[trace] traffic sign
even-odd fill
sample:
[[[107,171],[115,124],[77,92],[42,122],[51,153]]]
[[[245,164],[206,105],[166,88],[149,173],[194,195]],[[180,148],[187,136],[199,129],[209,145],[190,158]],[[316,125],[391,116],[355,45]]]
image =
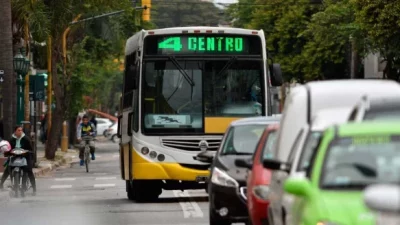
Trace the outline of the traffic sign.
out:
[[[29,96],[30,101],[44,101],[45,99],[44,76],[31,75],[30,76],[30,84],[29,91],[30,89]]]

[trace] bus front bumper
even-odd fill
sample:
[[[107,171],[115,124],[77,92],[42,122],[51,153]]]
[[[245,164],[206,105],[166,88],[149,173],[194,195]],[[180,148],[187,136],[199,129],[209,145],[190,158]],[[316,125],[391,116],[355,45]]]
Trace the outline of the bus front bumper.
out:
[[[183,166],[178,163],[156,162],[158,163],[148,161],[140,155],[135,151],[132,151],[132,178],[139,180],[171,180],[192,181],[201,182],[205,181],[209,176],[209,170],[201,170],[189,168]]]

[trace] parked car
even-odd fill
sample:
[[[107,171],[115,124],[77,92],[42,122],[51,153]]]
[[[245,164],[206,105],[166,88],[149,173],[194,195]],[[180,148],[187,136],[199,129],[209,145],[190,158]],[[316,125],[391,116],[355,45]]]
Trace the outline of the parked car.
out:
[[[235,166],[235,159],[251,159],[259,139],[268,124],[279,123],[280,117],[254,117],[237,120],[231,123],[226,132],[211,165],[210,177],[208,184],[210,225],[224,225],[239,222],[244,222],[248,224],[247,195],[246,179],[247,173],[246,169]]]
[[[392,81],[374,80],[331,80],[329,81],[318,81],[310,82],[304,85],[297,86],[291,90],[285,101],[284,109],[276,143],[274,150],[274,158],[281,163],[288,163],[291,151],[299,133],[304,127],[311,124],[313,119],[318,112],[323,109],[331,109],[343,107],[354,107],[362,96],[388,97],[396,95],[400,95],[400,85],[396,82]],[[280,183],[284,181],[288,175],[289,170],[272,170],[271,186],[281,186]],[[282,217],[273,217],[274,225],[284,225],[285,212],[280,208]]]
[[[284,184],[285,191],[296,196],[292,217],[290,225],[312,225],[319,224],[323,225],[332,224],[349,225],[358,224],[375,225],[375,215],[365,205],[362,193],[367,186],[380,182],[388,183],[397,182],[399,178],[398,173],[400,157],[398,153],[400,146],[400,123],[394,122],[390,123],[364,122],[338,125],[328,128],[324,133],[317,151],[315,151],[305,177],[296,177],[287,179]]]
[[[288,163],[283,163],[284,167],[279,167],[276,165],[280,165],[280,161],[272,158],[268,159],[264,159],[266,168],[270,169],[273,171],[281,170],[285,174],[282,174],[280,182],[274,182],[269,185],[269,191],[271,196],[275,196],[270,201],[268,209],[268,214],[269,224],[273,224],[282,222],[286,224],[290,223],[290,219],[292,214],[293,200],[293,195],[285,193],[283,190],[283,181],[288,177],[297,177],[301,176],[304,177],[310,163],[311,157],[318,145],[323,132],[328,127],[335,124],[342,124],[347,122],[352,107],[339,107],[341,108],[326,109],[320,110],[313,119],[311,125],[305,125],[299,132],[296,138],[296,140],[290,153]]]
[[[256,147],[256,151],[251,159],[237,159],[235,162],[236,166],[249,169],[247,180],[247,205],[249,214],[249,218],[252,224],[253,225],[268,225],[267,209],[269,205],[270,189],[269,185],[271,176],[271,171],[263,167],[263,159],[273,158],[273,147],[275,143],[277,132],[279,128],[279,124],[274,124],[268,126],[263,133]]]
[[[97,124],[97,134],[101,134],[105,136],[106,136],[107,129],[112,125],[112,121],[108,119],[104,118],[96,118]]]
[[[108,128],[105,136],[111,140],[112,142],[117,143],[119,142],[119,138],[117,133],[118,129],[118,123],[116,123],[112,125]]]

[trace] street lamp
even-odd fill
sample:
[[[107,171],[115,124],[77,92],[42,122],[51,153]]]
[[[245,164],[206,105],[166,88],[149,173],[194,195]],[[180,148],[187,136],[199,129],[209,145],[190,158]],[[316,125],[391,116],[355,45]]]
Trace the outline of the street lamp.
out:
[[[28,72],[30,65],[30,61],[21,53],[24,53],[24,51],[21,47],[21,51],[15,56],[13,61],[14,67],[14,69],[17,74],[17,124],[21,125],[21,123],[24,119],[24,97],[25,81],[25,77]]]

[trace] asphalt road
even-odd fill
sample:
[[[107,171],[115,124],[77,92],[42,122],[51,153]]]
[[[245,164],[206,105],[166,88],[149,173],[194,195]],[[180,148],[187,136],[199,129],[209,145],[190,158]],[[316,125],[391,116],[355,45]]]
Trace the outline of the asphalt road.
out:
[[[152,203],[139,204],[128,200],[126,196],[125,182],[120,179],[119,166],[118,145],[113,143],[97,143],[97,149],[96,160],[90,164],[90,172],[86,173],[85,168],[76,163],[72,164],[71,168],[59,168],[45,177],[37,178],[38,191],[36,196],[32,196],[30,191],[25,198],[13,199],[0,209],[0,218],[1,224],[14,225],[28,224],[39,225],[123,225],[204,225],[208,224],[208,199],[204,190],[183,191],[163,191],[159,201]]]

